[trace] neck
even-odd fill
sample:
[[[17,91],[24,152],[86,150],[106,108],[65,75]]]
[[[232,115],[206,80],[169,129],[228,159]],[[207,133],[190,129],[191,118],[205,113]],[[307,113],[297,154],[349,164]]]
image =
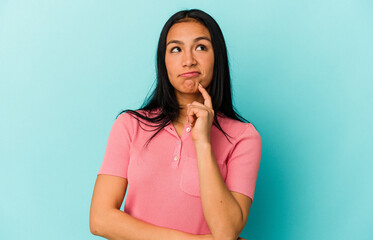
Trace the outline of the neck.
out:
[[[192,104],[193,101],[201,102],[203,105],[204,101],[202,94],[198,93],[199,94],[183,94],[181,95],[176,93],[176,97],[179,105],[181,108],[179,112],[179,116],[178,117],[174,122],[185,124],[187,123],[187,104]]]

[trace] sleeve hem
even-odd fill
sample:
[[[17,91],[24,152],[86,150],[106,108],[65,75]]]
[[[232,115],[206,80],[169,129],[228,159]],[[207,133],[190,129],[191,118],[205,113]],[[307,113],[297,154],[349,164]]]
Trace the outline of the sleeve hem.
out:
[[[127,179],[127,176],[122,175],[113,173],[103,173],[105,172],[101,173],[101,172],[96,174],[98,175],[96,176],[101,175],[107,175],[120,177],[126,179]]]
[[[254,194],[251,194],[247,192],[232,188],[233,189],[229,188],[228,187],[229,191],[234,192],[236,192],[244,195],[248,197],[253,201],[254,197]]]

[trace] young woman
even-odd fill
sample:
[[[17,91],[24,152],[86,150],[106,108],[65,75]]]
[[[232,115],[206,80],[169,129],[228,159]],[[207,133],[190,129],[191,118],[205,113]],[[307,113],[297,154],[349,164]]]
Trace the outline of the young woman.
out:
[[[193,9],[175,13],[166,23],[160,35],[157,54],[157,86],[152,94],[140,109],[122,111],[115,121],[110,133],[103,161],[97,177],[92,199],[90,217],[90,227],[92,234],[111,239],[237,239],[245,226],[254,195],[255,186],[261,157],[261,138],[255,127],[235,112],[232,104],[229,69],[225,42],[219,26],[211,16],[201,10]],[[119,209],[127,192],[124,212]]]

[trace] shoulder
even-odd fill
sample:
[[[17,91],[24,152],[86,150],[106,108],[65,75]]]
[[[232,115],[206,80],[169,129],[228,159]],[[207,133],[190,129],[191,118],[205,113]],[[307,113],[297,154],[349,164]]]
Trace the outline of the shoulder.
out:
[[[137,114],[139,114],[144,115],[138,110],[127,110],[127,111],[120,113],[115,120],[114,125],[115,127],[115,125],[121,128],[131,129],[135,128],[138,122],[138,118]]]
[[[116,121],[117,122],[124,123],[128,123],[132,122],[135,118],[134,114],[132,112],[126,111],[127,112],[119,113],[121,114],[117,116]]]
[[[158,112],[158,110],[144,110],[141,109],[137,110],[127,110],[124,112],[120,113],[120,115],[118,115],[117,119],[119,119],[119,121],[134,121],[132,120],[137,119],[141,116],[140,115],[146,118],[152,117],[156,115]]]
[[[159,114],[159,110],[145,110],[139,109],[141,110],[125,110],[127,111],[120,113],[121,114],[117,116],[116,120],[117,124],[126,125],[128,129],[129,127],[133,128],[137,128],[141,123],[141,126],[146,128],[152,122],[149,122],[150,119],[155,117]]]
[[[260,134],[259,133],[252,123],[241,122],[241,121],[229,118],[229,117],[218,115],[218,120],[221,127],[227,134],[237,139],[237,140],[243,137],[255,137],[260,138]]]

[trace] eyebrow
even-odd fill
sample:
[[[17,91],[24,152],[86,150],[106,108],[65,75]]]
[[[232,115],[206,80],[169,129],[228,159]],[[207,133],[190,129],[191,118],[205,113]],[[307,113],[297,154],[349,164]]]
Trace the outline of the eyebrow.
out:
[[[203,36],[199,37],[198,37],[193,40],[194,43],[199,41],[202,40],[206,40],[210,42],[212,41],[207,37]],[[175,43],[183,45],[184,43],[182,41],[178,40],[173,40],[169,41],[166,45],[166,48],[169,44],[174,43]]]

